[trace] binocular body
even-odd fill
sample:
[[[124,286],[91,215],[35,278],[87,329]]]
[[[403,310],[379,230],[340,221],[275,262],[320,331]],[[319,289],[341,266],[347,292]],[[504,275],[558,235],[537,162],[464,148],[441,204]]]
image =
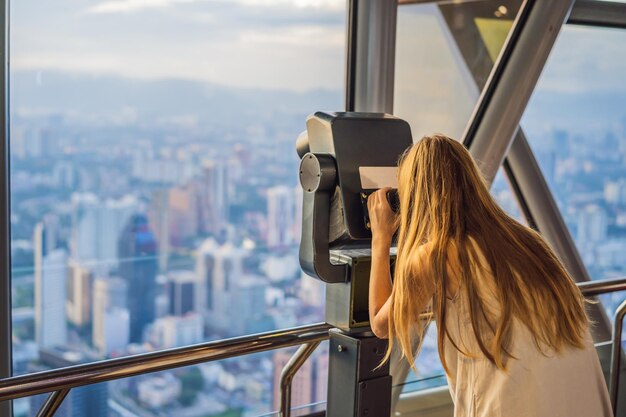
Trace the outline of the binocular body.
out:
[[[369,326],[367,303],[371,255],[371,233],[367,208],[367,197],[379,188],[391,187],[386,196],[393,210],[398,210],[397,179],[398,160],[404,151],[413,144],[409,125],[405,121],[386,114],[370,113],[329,113],[319,112],[307,118],[307,131],[298,138],[297,149],[301,158],[300,171],[300,182],[303,188],[303,223],[299,259],[304,272],[327,283],[326,322],[340,328],[348,330]]]

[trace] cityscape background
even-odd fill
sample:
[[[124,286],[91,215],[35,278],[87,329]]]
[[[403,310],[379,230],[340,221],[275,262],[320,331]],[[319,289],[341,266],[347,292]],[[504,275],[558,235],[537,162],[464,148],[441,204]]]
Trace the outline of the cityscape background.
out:
[[[68,0],[60,7],[25,0],[12,7],[11,136],[11,187],[13,350],[15,374],[19,374],[323,321],[324,286],[300,271],[297,255],[300,233],[302,191],[298,185],[295,140],[310,112],[343,109],[345,2],[328,0],[210,1],[208,6],[199,1],[104,1]],[[568,62],[569,85],[562,82],[562,62],[569,57],[557,45],[522,123],[591,276],[595,279],[626,275],[626,90],[604,85],[623,63]],[[258,417],[277,409],[279,373],[293,351],[280,350],[72,390],[60,412],[61,416],[113,416]],[[294,382],[294,406],[321,403],[326,399],[327,353],[324,346],[302,367]],[[442,375],[433,337],[428,338],[410,380]],[[603,45],[626,44],[618,31],[594,30],[601,35],[585,47],[619,60],[614,50],[603,50]],[[505,180],[499,175],[492,190],[500,204],[514,216],[520,216]],[[15,402],[15,415],[33,416],[45,398],[39,396]],[[613,294],[602,299],[610,315],[624,294]],[[581,32],[567,29],[559,42],[574,42]],[[561,89],[586,81],[590,88]],[[456,130],[443,124],[443,132],[458,137]],[[421,92],[437,96],[441,85]]]

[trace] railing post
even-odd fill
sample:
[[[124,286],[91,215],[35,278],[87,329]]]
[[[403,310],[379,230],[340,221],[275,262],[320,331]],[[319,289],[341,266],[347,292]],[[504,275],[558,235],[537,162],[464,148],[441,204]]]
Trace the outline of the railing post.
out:
[[[619,388],[620,365],[622,353],[621,342],[624,317],[626,316],[626,299],[618,308],[615,313],[612,341],[612,348],[611,363],[609,387],[612,407],[614,413],[617,413],[617,408]]]
[[[56,391],[49,395],[45,402],[37,414],[37,417],[52,417],[56,412],[70,391],[70,389],[61,389],[63,390]]]
[[[283,369],[280,378],[280,410],[279,417],[290,417],[291,413],[291,389],[293,378],[297,372],[315,350],[321,342],[313,342],[300,346],[294,355],[290,359]]]

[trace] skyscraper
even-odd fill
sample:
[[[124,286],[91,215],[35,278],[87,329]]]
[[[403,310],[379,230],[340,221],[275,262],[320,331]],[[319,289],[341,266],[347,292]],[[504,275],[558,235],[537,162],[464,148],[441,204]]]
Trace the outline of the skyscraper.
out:
[[[233,283],[233,287],[230,296],[230,306],[237,306],[237,314],[231,315],[230,325],[232,333],[237,335],[263,332],[271,329],[262,327],[266,324],[262,320],[266,313],[265,294],[267,283],[263,276],[245,275],[237,278]]]
[[[170,236],[169,189],[160,189],[153,192],[152,197],[148,211],[148,216],[151,230],[154,230],[155,236],[158,242],[159,264],[160,271],[165,271],[167,268],[170,249]]]
[[[197,280],[196,275],[193,271],[179,270],[168,272],[168,276],[167,289],[170,307],[169,310],[169,314],[175,316],[182,316],[195,310],[195,287]]]
[[[167,215],[169,227],[168,234],[171,243],[176,246],[183,246],[187,240],[196,237],[201,230],[201,187],[199,183],[191,181],[183,185],[170,189],[168,198]]]
[[[233,295],[238,281],[243,279],[243,262],[248,253],[244,250],[229,243],[219,246],[213,238],[206,239],[198,250],[196,261],[196,272],[199,285],[199,289],[197,298],[199,303],[198,308],[205,313],[208,322],[217,329],[231,334],[235,329],[231,328]]]
[[[284,186],[278,186],[267,189],[267,215],[268,219],[267,242],[268,247],[273,248],[283,248],[291,245],[295,242],[294,235],[295,211],[295,195],[291,188]]]
[[[189,313],[184,316],[168,316],[157,319],[152,330],[152,340],[155,345],[161,348],[169,348],[199,343],[203,341],[204,333],[204,321],[201,315],[197,313]]]
[[[34,239],[35,298],[35,339],[39,348],[46,348],[67,345],[67,327],[65,313],[67,269],[67,252],[62,249],[52,249],[46,245],[46,236],[47,232],[44,223],[39,223],[35,226]]]
[[[72,197],[72,240],[71,245],[73,258],[97,272],[104,274],[117,265],[117,244],[120,234],[130,218],[138,209],[139,204],[135,196],[129,195],[117,200],[113,199],[102,201],[95,195],[91,193],[74,193]]]
[[[129,313],[127,307],[127,285],[125,281],[116,277],[108,277],[106,278],[99,278],[94,281],[93,290],[93,316],[92,343],[98,350],[102,356],[110,355],[112,352],[121,351],[126,347],[129,341],[130,321]]]
[[[137,214],[130,218],[119,239],[119,274],[128,283],[128,304],[130,315],[130,343],[143,343],[143,332],[146,326],[154,321],[155,315],[156,277],[158,268],[157,261],[157,243],[153,233],[149,230],[146,216]]]
[[[205,161],[203,164],[203,170],[202,181],[204,188],[201,195],[203,230],[218,236],[225,227],[228,222],[229,218],[228,214],[229,210],[229,178],[227,166],[225,163],[214,161]]]
[[[93,275],[90,270],[74,260],[68,260],[67,294],[66,311],[68,320],[76,326],[82,327],[88,325],[91,320],[92,291]]]

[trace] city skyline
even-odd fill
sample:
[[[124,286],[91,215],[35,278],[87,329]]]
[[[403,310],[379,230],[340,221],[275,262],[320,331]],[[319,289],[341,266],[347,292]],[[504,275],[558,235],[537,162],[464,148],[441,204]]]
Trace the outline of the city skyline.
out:
[[[301,191],[297,183],[296,137],[304,129],[306,116],[317,110],[343,109],[345,3],[332,0],[107,0],[38,4],[25,0],[12,6],[11,153],[14,364],[17,374],[323,321],[324,285],[303,274],[298,265],[299,224],[301,220]],[[593,279],[626,273],[622,254],[626,248],[626,138],[625,87],[613,85],[623,72],[623,61],[601,59],[604,53],[615,57],[619,42],[606,42],[606,48],[593,47],[618,32],[602,29],[594,35],[577,28],[564,31],[535,92],[521,123],[572,235]],[[91,393],[100,405],[106,397],[107,415],[161,416],[174,413],[191,417],[258,417],[275,409],[277,376],[288,355],[281,350],[104,384]],[[293,394],[303,401],[324,401],[324,350],[318,351],[297,381]],[[442,375],[434,337],[426,340],[412,380]],[[516,216],[516,201],[501,176],[491,189],[502,207]],[[32,415],[39,400],[15,403],[19,415]],[[79,394],[67,400],[73,417],[84,415]],[[425,97],[440,95],[442,86],[422,80]],[[616,294],[602,298],[608,311],[624,298]],[[571,52],[575,45],[589,49],[589,55]],[[465,121],[444,117],[459,130]],[[609,75],[589,78],[599,71]]]

